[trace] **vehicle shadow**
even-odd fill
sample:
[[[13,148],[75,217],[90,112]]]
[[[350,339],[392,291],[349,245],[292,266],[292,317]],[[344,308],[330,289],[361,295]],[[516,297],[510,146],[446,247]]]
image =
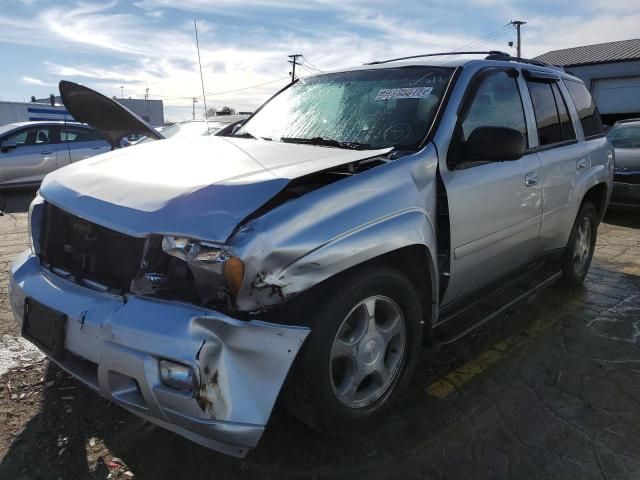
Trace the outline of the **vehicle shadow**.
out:
[[[452,442],[460,452],[474,422],[486,422],[481,409],[477,415],[461,408],[459,401],[474,405],[486,402],[495,380],[485,378],[483,367],[465,377],[457,376],[480,358],[491,359],[485,352],[502,352],[498,359],[504,363],[520,363],[511,359],[529,347],[528,343],[535,334],[552,325],[551,319],[561,324],[571,312],[581,318],[585,303],[592,293],[588,281],[586,287],[571,291],[559,286],[554,286],[501,315],[473,334],[436,352],[425,350],[407,395],[388,415],[365,431],[341,438],[318,434],[291,417],[278,404],[260,445],[245,459],[237,459],[208,450],[160,428],[154,427],[101,398],[52,365],[46,369],[45,380],[56,382],[44,392],[39,412],[29,420],[19,440],[13,443],[0,464],[0,478],[107,478],[130,478],[122,475],[126,469],[132,471],[137,479],[202,478],[308,478],[317,476],[358,478],[365,475],[369,478],[443,478],[466,470],[471,464],[470,460],[461,458],[450,464],[439,462],[436,457],[444,452],[439,442]],[[515,442],[496,425],[488,427],[503,444],[490,447],[509,450]],[[455,387],[452,391],[442,379],[468,382],[463,402]],[[625,282],[640,286],[640,279],[636,276],[615,273]],[[110,471],[109,463],[117,456],[127,466]],[[491,471],[471,475],[477,478],[494,478]],[[503,345],[512,345],[516,352],[504,354]],[[444,390],[436,388],[439,383],[445,386]]]
[[[28,212],[29,206],[37,191],[37,188],[32,187],[26,188],[7,190],[0,190],[0,212],[12,214],[15,213],[24,213]]]

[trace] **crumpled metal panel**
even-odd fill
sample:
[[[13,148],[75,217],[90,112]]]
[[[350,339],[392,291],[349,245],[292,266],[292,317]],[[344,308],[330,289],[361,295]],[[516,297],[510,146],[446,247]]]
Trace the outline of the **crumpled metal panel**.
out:
[[[251,139],[210,136],[152,142],[114,151],[73,164],[49,174],[42,183],[41,194],[47,201],[71,213],[98,224],[133,236],[142,237],[152,234],[171,234],[188,236],[196,239],[221,242],[226,240],[237,224],[283,189],[290,180],[318,171],[386,153],[390,149],[358,151],[274,142]]]
[[[237,320],[215,311],[175,302],[158,301],[134,296],[124,298],[87,289],[48,272],[40,266],[37,257],[25,251],[13,264],[10,279],[10,302],[18,323],[23,323],[25,298],[29,297],[67,315],[65,349],[97,365],[95,374],[89,376],[73,356],[55,362],[105,397],[121,405],[136,414],[208,447],[241,457],[259,441],[290,366],[309,332],[308,328],[273,324],[255,320],[246,322]],[[160,380],[158,359],[167,359],[193,367],[197,381],[193,392],[188,393],[165,386]]]
[[[433,145],[428,145],[423,151],[359,173],[311,192],[295,200],[286,203],[242,226],[228,242],[231,252],[246,262],[245,279],[237,299],[238,309],[252,311],[283,303],[289,296],[301,292],[342,271],[383,254],[410,245],[425,245],[432,256],[427,259],[435,268],[436,243],[434,223],[436,204],[436,180],[437,156]],[[437,275],[431,278],[433,289],[437,292]],[[434,302],[438,296],[433,294]]]

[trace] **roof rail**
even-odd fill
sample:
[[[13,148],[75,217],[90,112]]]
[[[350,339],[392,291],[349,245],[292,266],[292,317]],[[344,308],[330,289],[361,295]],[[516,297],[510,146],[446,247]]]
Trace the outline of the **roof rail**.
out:
[[[509,56],[509,54],[501,51],[492,50],[490,51],[462,51],[446,52],[426,54],[416,55],[411,56],[394,58],[390,59],[365,63],[365,65],[374,65],[393,62],[396,61],[406,60],[418,58],[429,57],[441,56],[456,55],[468,54],[479,55],[492,55]]]
[[[512,61],[550,68],[565,72],[564,68],[559,66],[536,60],[519,57],[512,57],[509,53],[501,52],[495,52],[490,54],[485,58],[488,60]]]
[[[486,55],[485,59],[489,60],[508,61],[516,61],[522,63],[551,68],[560,71],[566,71],[562,67],[535,60],[523,58],[513,57],[509,53],[495,50],[489,51],[460,51],[425,54],[403,57],[394,58],[386,60],[370,62],[364,65],[374,65],[388,63],[396,61],[406,60],[418,58],[466,54],[469,55]]]

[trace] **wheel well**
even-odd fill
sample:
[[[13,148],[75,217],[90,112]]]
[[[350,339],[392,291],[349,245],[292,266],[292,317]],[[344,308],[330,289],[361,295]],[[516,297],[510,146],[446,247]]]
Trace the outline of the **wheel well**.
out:
[[[606,184],[601,183],[592,187],[588,190],[583,198],[582,203],[589,202],[593,204],[596,208],[598,212],[599,218],[602,219],[604,215],[607,195],[607,188]]]
[[[420,298],[424,321],[424,332],[427,337],[430,333],[430,328],[433,311],[433,293],[432,289],[435,271],[431,261],[428,248],[424,245],[414,244],[375,257],[322,281],[308,290],[294,296],[285,303],[269,311],[261,314],[263,320],[279,323],[294,323],[296,319],[301,317],[310,304],[323,301],[324,291],[324,286],[338,276],[347,274],[362,267],[374,265],[383,265],[393,268],[406,275],[411,283],[415,286],[416,292]]]
[[[435,268],[431,261],[431,257],[427,247],[419,244],[415,244],[400,248],[371,259],[353,268],[359,268],[366,265],[375,264],[381,264],[395,269],[407,276],[409,280],[415,288],[420,299],[423,315],[425,336],[430,336],[430,328],[433,312],[433,287]]]

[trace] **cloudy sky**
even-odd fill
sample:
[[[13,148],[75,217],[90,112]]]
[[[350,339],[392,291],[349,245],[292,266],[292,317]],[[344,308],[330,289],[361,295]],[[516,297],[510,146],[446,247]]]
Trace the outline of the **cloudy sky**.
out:
[[[191,117],[191,97],[201,96],[193,27],[193,21],[197,18],[208,106],[220,107],[226,105],[242,110],[252,110],[288,81],[287,54],[304,53],[300,74],[305,75],[382,58],[461,48],[510,50],[506,42],[515,39],[515,31],[507,25],[510,20],[521,19],[528,22],[523,28],[523,55],[531,57],[553,49],[640,37],[640,0],[584,0],[580,3],[543,0],[531,1],[477,0],[407,0],[400,2],[373,0],[191,0],[91,1],[3,0],[0,12],[0,50],[3,63],[0,75],[0,99],[22,101],[34,95],[40,98],[57,91],[57,82],[62,78],[77,81],[109,95],[120,95],[122,85],[125,97],[142,98],[147,87],[151,98],[164,99],[167,120],[179,120]]]

